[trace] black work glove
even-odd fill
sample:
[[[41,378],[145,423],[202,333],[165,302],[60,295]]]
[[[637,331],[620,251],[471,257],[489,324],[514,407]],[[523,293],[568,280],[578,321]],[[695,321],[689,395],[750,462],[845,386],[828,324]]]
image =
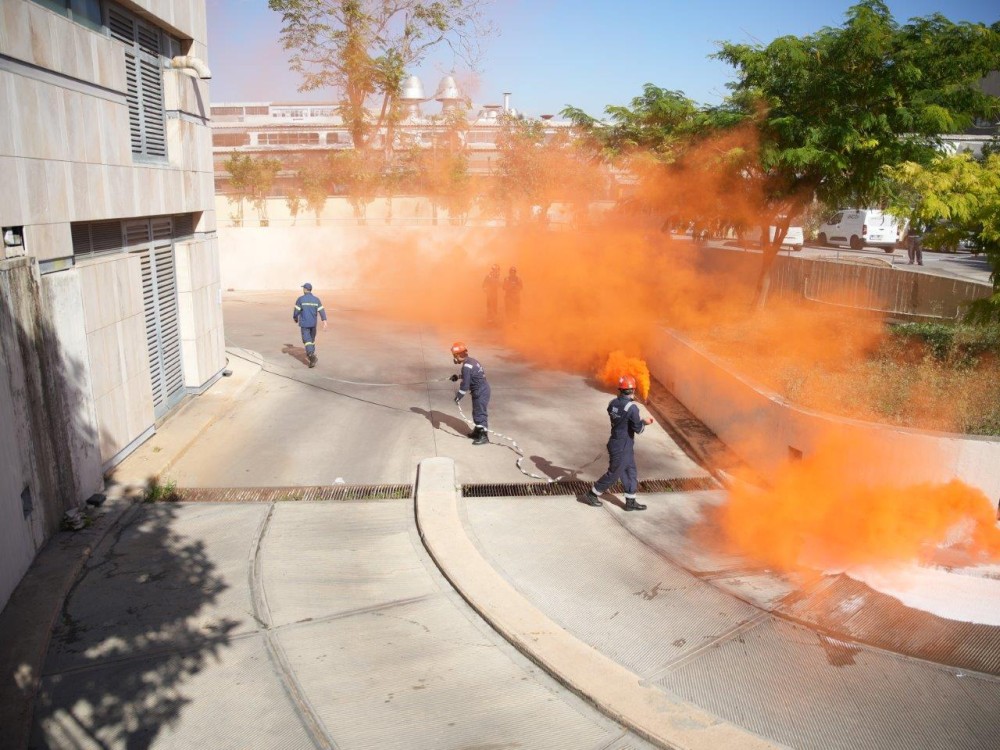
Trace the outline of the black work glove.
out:
[[[460,393],[456,393],[454,399],[454,403],[458,405],[464,395]]]
[[[452,374],[449,378],[451,382],[457,382],[459,379],[459,375],[457,374]]]

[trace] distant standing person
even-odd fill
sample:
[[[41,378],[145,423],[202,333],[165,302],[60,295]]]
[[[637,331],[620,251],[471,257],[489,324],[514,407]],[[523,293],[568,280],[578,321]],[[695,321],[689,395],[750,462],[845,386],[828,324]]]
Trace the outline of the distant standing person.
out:
[[[494,264],[491,268],[489,273],[484,280],[483,287],[486,295],[487,317],[488,322],[496,322],[498,315],[498,306],[499,290],[501,285],[500,270],[500,265]]]
[[[310,368],[314,368],[318,360],[315,352],[315,342],[318,318],[322,318],[323,330],[327,330],[327,315],[324,307],[319,298],[312,294],[312,284],[307,282],[302,285],[304,293],[296,300],[293,312],[293,321],[300,326],[302,339],[307,356]]]
[[[599,496],[615,483],[618,479],[622,480],[626,502],[625,511],[638,511],[645,510],[647,506],[636,501],[636,494],[638,483],[634,451],[634,436],[642,431],[655,420],[650,417],[644,419],[640,417],[638,404],[633,401],[636,382],[633,376],[625,375],[619,379],[618,396],[610,402],[607,409],[611,425],[611,432],[607,447],[609,458],[609,468],[595,483],[584,499],[590,506],[601,507]]]
[[[503,284],[505,307],[505,315],[510,322],[517,322],[519,317],[521,292],[523,287],[522,279],[518,276],[516,267],[512,266],[509,270],[508,276],[504,279]]]
[[[907,244],[908,260],[909,264],[914,264],[915,260],[918,265],[923,265],[922,258],[922,239],[920,233],[914,232],[907,237]]]
[[[468,435],[473,438],[473,445],[489,444],[488,431],[488,408],[491,392],[483,367],[479,361],[469,356],[467,347],[461,342],[455,342],[451,348],[454,363],[461,365],[461,375],[455,374],[450,377],[452,382],[461,381],[453,401],[458,404],[466,394],[472,392],[472,416],[474,424],[474,431]]]

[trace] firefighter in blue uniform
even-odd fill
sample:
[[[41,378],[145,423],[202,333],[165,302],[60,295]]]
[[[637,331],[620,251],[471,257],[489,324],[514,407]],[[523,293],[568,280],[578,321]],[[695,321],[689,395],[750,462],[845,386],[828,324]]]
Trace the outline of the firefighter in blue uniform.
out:
[[[517,274],[517,268],[512,266],[509,270],[508,276],[504,279],[503,284],[505,307],[505,313],[507,321],[511,323],[515,323],[519,320],[520,301],[523,284],[521,279]]]
[[[490,324],[496,322],[498,317],[498,306],[499,292],[502,285],[502,281],[500,275],[500,266],[497,264],[493,264],[489,273],[485,278],[483,282],[483,288],[486,294],[487,316],[487,320]]]
[[[647,506],[636,501],[635,495],[638,483],[634,451],[634,436],[644,430],[645,426],[652,424],[654,420],[650,417],[644,419],[640,417],[638,404],[633,401],[636,384],[634,377],[626,375],[619,378],[618,397],[610,401],[607,411],[610,417],[611,433],[607,446],[609,457],[609,466],[605,474],[598,479],[583,499],[588,505],[601,507],[599,496],[620,478],[624,486],[627,511],[638,511],[645,510]]]
[[[472,392],[472,415],[475,429],[469,434],[475,446],[489,443],[488,432],[488,409],[491,393],[484,369],[479,361],[469,356],[467,347],[462,342],[455,342],[451,348],[454,363],[462,366],[461,375],[455,374],[451,376],[452,382],[461,381],[454,398],[457,405],[467,393]]]
[[[301,286],[305,293],[296,300],[293,312],[293,321],[300,326],[302,339],[309,363],[310,368],[314,368],[318,360],[315,352],[315,341],[318,318],[322,318],[323,330],[327,330],[327,315],[324,307],[319,298],[312,294],[312,284],[307,282]]]

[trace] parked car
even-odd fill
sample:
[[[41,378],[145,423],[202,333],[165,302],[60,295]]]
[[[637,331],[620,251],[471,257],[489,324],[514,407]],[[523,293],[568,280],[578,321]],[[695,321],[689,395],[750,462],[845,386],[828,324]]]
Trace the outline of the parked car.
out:
[[[905,236],[906,222],[879,209],[843,209],[834,214],[818,227],[818,237],[819,245],[848,245],[851,249],[859,250],[866,246],[882,248],[886,253],[891,253]]]
[[[782,242],[782,247],[788,247],[795,251],[801,251],[804,244],[804,234],[802,226],[789,226],[786,234]],[[748,237],[752,242],[759,245],[760,241],[761,231],[759,227],[755,227],[750,233]],[[776,226],[769,226],[769,241],[772,241],[776,235]]]

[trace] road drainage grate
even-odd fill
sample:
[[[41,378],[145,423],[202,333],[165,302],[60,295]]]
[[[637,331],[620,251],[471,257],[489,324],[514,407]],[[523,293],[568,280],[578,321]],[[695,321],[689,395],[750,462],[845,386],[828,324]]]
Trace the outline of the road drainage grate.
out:
[[[462,496],[467,497],[555,496],[568,495],[582,495],[590,490],[592,482],[569,480],[546,483],[462,484]],[[720,485],[712,477],[692,477],[684,478],[641,480],[638,484],[638,492],[648,494],[652,493],[683,492],[720,489]],[[622,485],[618,482],[607,491],[619,494],[623,492]]]
[[[354,485],[337,484],[329,486],[297,487],[218,488],[178,488],[175,492],[177,500],[185,502],[268,502],[291,501],[340,501],[401,499],[413,497],[413,485],[407,484]]]

